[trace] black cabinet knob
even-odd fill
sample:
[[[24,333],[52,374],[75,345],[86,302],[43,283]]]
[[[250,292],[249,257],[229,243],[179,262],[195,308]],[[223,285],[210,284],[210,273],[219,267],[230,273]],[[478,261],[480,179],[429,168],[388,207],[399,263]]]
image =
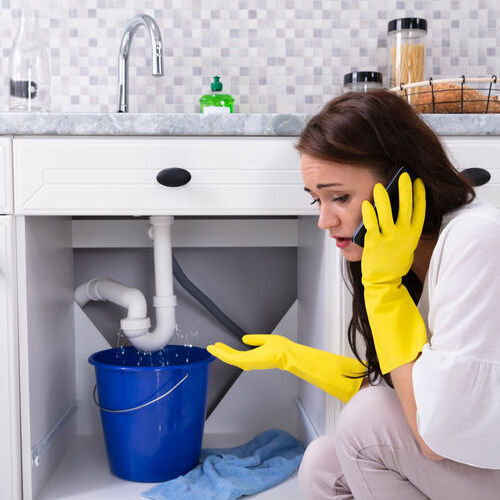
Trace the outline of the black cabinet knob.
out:
[[[156,179],[159,183],[165,186],[172,187],[177,187],[182,186],[186,184],[191,180],[191,176],[190,172],[186,170],[181,168],[174,168],[167,168],[162,170],[157,174]]]
[[[461,171],[462,174],[467,177],[473,186],[480,186],[485,184],[491,179],[491,174],[486,170],[482,168],[468,168]]]

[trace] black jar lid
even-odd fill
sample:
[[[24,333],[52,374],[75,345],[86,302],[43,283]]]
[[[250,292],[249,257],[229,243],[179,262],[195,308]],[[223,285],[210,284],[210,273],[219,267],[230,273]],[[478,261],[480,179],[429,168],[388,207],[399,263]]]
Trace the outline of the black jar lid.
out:
[[[427,32],[427,23],[426,19],[420,18],[409,17],[405,18],[400,18],[389,21],[388,26],[387,32],[390,33],[394,31],[404,30],[409,29],[418,29]]]
[[[383,84],[382,83],[383,74],[379,72],[369,71],[355,71],[357,72],[352,72],[344,75],[344,85],[354,83],[371,82]]]

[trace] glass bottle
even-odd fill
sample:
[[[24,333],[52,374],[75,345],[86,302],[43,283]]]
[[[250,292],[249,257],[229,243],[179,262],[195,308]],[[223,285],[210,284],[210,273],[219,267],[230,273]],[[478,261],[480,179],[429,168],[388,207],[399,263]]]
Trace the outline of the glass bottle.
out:
[[[13,45],[10,58],[9,111],[33,112],[40,111],[50,111],[50,75],[47,49],[40,36],[37,13],[33,11],[23,10],[21,14],[19,29]]]

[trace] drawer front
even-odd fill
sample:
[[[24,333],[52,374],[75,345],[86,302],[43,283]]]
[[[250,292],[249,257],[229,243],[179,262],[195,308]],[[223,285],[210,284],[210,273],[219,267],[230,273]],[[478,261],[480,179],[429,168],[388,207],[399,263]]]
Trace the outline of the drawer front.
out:
[[[112,214],[145,215],[166,213],[174,215],[191,214],[218,215],[275,214],[288,215],[317,213],[310,205],[310,197],[304,192],[300,171],[299,153],[293,147],[294,138],[129,138],[70,138],[33,137],[14,139],[14,153],[16,214]],[[191,179],[186,185],[178,187],[164,187],[155,179],[158,172],[172,166],[190,171]]]
[[[460,170],[476,167],[483,168],[489,171],[491,175],[491,179],[487,184],[477,187],[476,191],[479,200],[487,201],[500,207],[500,137],[445,137],[443,141],[451,158],[454,165]]]
[[[12,169],[12,141],[10,137],[0,137],[0,214],[13,214],[13,192]]]

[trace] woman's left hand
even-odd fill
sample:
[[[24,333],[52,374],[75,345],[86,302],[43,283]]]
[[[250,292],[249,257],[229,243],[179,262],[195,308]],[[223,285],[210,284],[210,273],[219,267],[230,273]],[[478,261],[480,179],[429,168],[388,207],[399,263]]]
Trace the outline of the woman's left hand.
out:
[[[402,277],[409,271],[413,261],[413,256],[421,235],[425,216],[425,190],[422,181],[418,179],[412,184],[408,173],[403,173],[399,180],[399,212],[396,223],[393,220],[392,211],[388,194],[381,184],[374,186],[374,197],[377,213],[372,205],[366,201],[362,204],[363,220],[367,230],[361,264],[365,305],[382,374],[389,373],[394,369],[416,359],[426,341],[426,328],[424,322],[407,289],[401,285]]]
[[[402,277],[409,271],[413,261],[413,255],[420,238],[424,222],[426,209],[425,190],[422,180],[417,178],[412,185],[410,177],[407,173],[403,173],[398,180],[399,196],[399,210],[397,221],[394,222],[388,193],[380,183],[376,184],[373,191],[375,207],[369,202],[365,200],[362,205],[363,222],[367,230],[361,262],[362,280],[365,287],[372,285],[400,282]]]

